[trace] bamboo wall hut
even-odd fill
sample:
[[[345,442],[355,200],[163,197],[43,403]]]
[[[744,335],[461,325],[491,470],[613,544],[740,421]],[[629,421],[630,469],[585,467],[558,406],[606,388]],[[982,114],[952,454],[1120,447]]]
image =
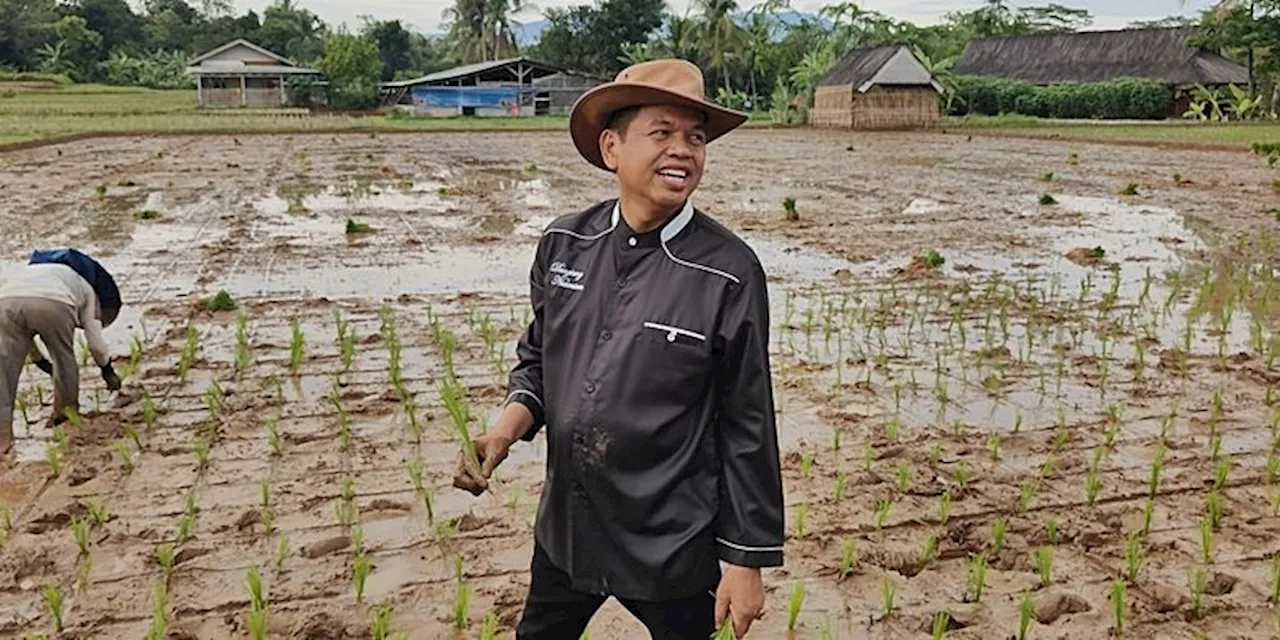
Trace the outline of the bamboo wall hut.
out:
[[[814,106],[810,113],[810,124],[822,127],[836,127],[868,130],[929,128],[937,125],[940,119],[939,96],[943,89],[907,46],[895,45],[857,49],[848,53],[829,70],[815,90]]]

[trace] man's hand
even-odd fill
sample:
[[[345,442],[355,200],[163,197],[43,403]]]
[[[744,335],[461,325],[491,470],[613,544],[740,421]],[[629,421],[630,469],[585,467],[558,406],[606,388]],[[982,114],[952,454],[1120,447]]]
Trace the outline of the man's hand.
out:
[[[763,610],[764,598],[764,591],[760,568],[727,565],[719,584],[716,595],[715,612],[715,624],[718,629],[727,617],[731,615],[736,635],[740,638],[744,636],[754,621],[759,618]]]
[[[111,364],[109,363],[101,368],[102,377],[109,391],[115,392],[120,390],[122,386],[121,380],[114,370]]]
[[[491,432],[474,438],[474,444],[479,464],[478,466],[460,453],[453,481],[455,487],[468,491],[474,495],[478,496],[488,489],[488,481],[494,469],[505,459],[514,440],[501,433]]]

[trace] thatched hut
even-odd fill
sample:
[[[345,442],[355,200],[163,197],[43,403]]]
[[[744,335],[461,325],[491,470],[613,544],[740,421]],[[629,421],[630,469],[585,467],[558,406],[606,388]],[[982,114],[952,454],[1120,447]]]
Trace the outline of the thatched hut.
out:
[[[973,39],[967,44],[954,70],[957,75],[987,76],[1021,80],[1040,85],[1068,82],[1098,82],[1124,78],[1139,78],[1160,81],[1176,89],[1185,89],[1198,84],[1208,87],[1224,87],[1229,84],[1247,85],[1250,79],[1247,68],[1212,52],[1185,44],[1192,33],[1188,28],[1173,27],[989,37]]]
[[[814,93],[814,106],[810,113],[810,123],[816,126],[862,129],[902,129],[934,127],[940,120],[939,96],[943,89],[908,47],[897,45],[857,49],[846,54],[824,76]]]

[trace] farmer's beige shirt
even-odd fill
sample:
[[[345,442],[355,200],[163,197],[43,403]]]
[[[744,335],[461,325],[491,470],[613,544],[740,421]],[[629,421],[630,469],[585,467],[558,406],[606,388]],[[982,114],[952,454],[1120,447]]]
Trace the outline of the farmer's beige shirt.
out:
[[[105,366],[109,361],[109,353],[102,331],[97,297],[91,285],[70,267],[62,264],[43,263],[26,265],[5,273],[5,277],[0,282],[0,299],[13,298],[38,298],[68,304],[76,310],[77,326],[84,331],[89,350],[98,367]]]

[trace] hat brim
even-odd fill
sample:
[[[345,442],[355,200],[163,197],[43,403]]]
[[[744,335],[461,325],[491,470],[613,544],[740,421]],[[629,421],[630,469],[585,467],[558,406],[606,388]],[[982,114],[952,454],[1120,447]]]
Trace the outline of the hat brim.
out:
[[[690,108],[705,114],[704,130],[707,142],[711,142],[745,123],[748,118],[748,114],[674,92],[660,86],[642,83],[628,82],[601,85],[583,94],[576,102],[571,112],[570,123],[570,133],[577,150],[590,163],[598,168],[609,170],[600,151],[599,139],[613,113],[621,109],[645,106],[673,106]]]

